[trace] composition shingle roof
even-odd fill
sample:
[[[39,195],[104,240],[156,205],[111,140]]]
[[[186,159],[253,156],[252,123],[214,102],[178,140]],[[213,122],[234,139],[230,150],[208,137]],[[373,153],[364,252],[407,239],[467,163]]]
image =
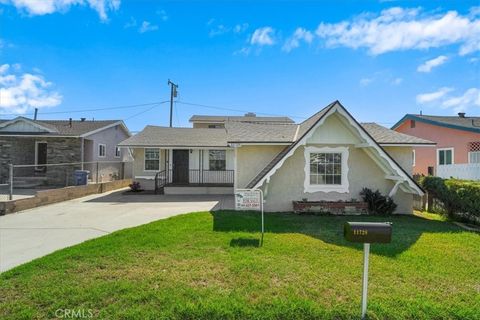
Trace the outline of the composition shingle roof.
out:
[[[192,122],[220,122],[235,121],[239,122],[262,123],[295,123],[292,119],[288,117],[275,117],[253,116],[223,116],[201,115],[193,115],[189,121]]]
[[[372,137],[376,141],[381,144],[418,144],[431,145],[435,144],[434,142],[420,138],[401,133],[387,128],[382,126],[375,123],[361,123],[361,125]]]
[[[324,115],[336,104],[332,103],[303,122],[299,124],[253,123],[246,122],[230,121],[225,122],[225,128],[210,129],[202,128],[172,128],[166,127],[148,126],[140,133],[124,141],[121,145],[128,146],[183,146],[187,147],[214,146],[218,147],[223,146],[227,146],[231,143],[292,143],[301,139],[306,132]],[[380,144],[434,144],[433,142],[394,131],[374,123],[365,123],[361,124],[370,135]]]
[[[415,120],[431,124],[436,125],[447,127],[455,129],[463,130],[475,132],[480,132],[480,116],[467,116],[463,117],[457,116],[441,116],[427,115],[407,114],[391,128],[395,129],[402,123],[406,120]]]
[[[77,120],[72,120],[71,125],[69,120],[36,120],[26,119],[29,121],[52,130],[54,132],[35,132],[35,134],[46,136],[80,136],[87,133],[112,125],[116,123],[121,123],[123,124],[122,120],[83,120],[85,121]],[[9,132],[7,131],[0,134],[22,134],[17,132]],[[11,121],[13,120],[0,120],[0,124]]]
[[[172,147],[176,146],[183,147],[228,147],[226,129],[187,128],[175,128],[155,126],[146,126],[141,132],[125,140],[118,145],[123,146],[165,146]]]

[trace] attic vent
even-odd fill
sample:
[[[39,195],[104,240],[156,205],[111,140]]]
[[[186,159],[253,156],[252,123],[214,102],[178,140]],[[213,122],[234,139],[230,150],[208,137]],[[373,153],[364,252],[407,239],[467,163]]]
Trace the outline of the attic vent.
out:
[[[463,112],[459,112],[458,115],[460,118],[465,118],[465,113]]]
[[[83,122],[87,119],[83,117],[79,120],[81,120],[81,122]]]
[[[256,117],[256,114],[252,112],[249,112],[245,114],[245,117]]]

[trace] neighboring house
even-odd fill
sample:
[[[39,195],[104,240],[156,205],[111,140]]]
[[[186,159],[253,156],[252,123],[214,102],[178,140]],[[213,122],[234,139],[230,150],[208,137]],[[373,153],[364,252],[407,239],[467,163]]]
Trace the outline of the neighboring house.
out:
[[[204,128],[195,127],[198,116],[192,116],[193,128],[174,128],[147,126],[144,130],[119,145],[133,149],[134,161],[134,176],[146,189],[162,188],[165,193],[222,193],[233,194],[237,188],[261,188],[265,195],[265,210],[270,211],[292,211],[292,201],[304,199],[333,201],[359,199],[362,187],[378,189],[384,194],[392,196],[398,205],[397,213],[412,213],[413,195],[422,195],[423,191],[411,178],[412,160],[411,153],[414,146],[434,143],[422,139],[395,132],[374,123],[359,124],[337,100],[300,124],[296,124],[289,121],[254,122],[239,118],[222,122],[223,128],[209,129],[206,117],[201,117]]]
[[[442,116],[420,115],[407,114],[391,128],[396,131],[436,142],[436,147],[417,147],[413,148],[414,164],[413,172],[416,174],[431,175],[435,175],[446,178],[453,177],[465,179],[480,179],[480,117],[474,117],[466,116],[465,113],[459,113],[458,116]]]
[[[121,150],[118,143],[131,136],[123,121],[117,120],[78,120],[34,120],[23,117],[18,117],[11,120],[0,120],[0,180],[6,181],[8,174],[8,164],[23,165],[38,165],[33,167],[15,168],[15,177],[43,177],[48,178],[50,183],[58,183],[65,182],[65,172],[67,166],[41,166],[45,164],[79,163],[78,167],[70,166],[69,170],[84,168],[93,170],[92,166],[81,165],[85,162],[104,161],[124,161],[128,155],[128,150]],[[110,174],[117,169],[110,168]]]

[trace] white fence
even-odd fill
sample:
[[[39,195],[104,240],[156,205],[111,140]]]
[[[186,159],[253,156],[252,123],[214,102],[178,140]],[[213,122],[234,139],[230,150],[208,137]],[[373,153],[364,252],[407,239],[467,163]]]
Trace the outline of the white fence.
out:
[[[444,178],[448,178],[452,177],[460,179],[473,180],[480,180],[480,163],[473,164],[463,164],[441,165],[437,166],[437,176]]]

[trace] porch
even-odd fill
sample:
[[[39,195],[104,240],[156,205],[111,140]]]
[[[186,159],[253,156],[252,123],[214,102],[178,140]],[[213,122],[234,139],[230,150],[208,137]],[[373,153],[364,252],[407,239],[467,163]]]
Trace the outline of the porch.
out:
[[[155,176],[155,193],[166,194],[233,194],[234,176],[234,170],[214,170],[192,169],[186,170],[182,168],[175,168],[177,169],[159,171]]]

